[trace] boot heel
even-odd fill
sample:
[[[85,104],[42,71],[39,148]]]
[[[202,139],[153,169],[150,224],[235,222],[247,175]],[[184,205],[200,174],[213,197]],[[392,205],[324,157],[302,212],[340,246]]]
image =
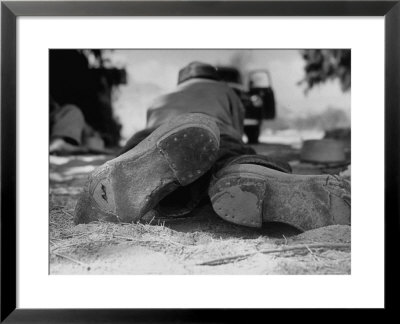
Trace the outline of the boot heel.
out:
[[[222,179],[218,180],[210,187],[209,194],[214,211],[224,220],[240,225],[252,227],[262,227],[263,201],[265,196],[266,186],[265,181],[264,181],[256,176],[250,175],[240,176],[225,177]]]
[[[173,173],[181,185],[187,185],[207,172],[217,158],[219,143],[217,139],[209,129],[197,127],[188,127],[168,135],[159,141],[158,140],[157,146],[166,160]]]

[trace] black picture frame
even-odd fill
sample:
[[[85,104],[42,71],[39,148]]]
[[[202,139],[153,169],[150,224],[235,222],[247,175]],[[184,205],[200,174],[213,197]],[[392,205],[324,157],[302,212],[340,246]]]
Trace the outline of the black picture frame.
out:
[[[399,233],[399,178],[400,78],[400,0],[395,1],[221,1],[149,1],[59,2],[13,2],[5,1],[1,3],[1,198],[1,322],[12,323],[60,323],[119,322],[181,322],[186,323],[209,322],[232,322],[238,319],[238,310],[208,310],[207,314],[200,310],[163,310],[103,309],[99,310],[79,309],[16,309],[16,236],[17,189],[16,124],[16,64],[17,18],[21,16],[379,16],[385,18],[385,309],[396,307],[394,299],[390,298],[398,280],[397,267],[389,267],[389,261],[398,258],[396,239]],[[268,316],[260,310],[252,310],[251,318]]]

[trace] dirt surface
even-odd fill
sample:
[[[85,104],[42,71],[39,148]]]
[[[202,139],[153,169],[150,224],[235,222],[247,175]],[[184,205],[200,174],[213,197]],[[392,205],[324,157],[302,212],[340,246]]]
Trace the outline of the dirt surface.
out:
[[[291,227],[277,223],[268,224],[260,229],[247,228],[225,222],[215,214],[210,204],[204,203],[187,217],[179,219],[161,219],[149,214],[144,222],[132,224],[95,223],[74,225],[72,219],[76,201],[87,176],[96,166],[100,165],[113,156],[82,156],[50,157],[50,205],[49,232],[50,274],[240,274],[351,274],[350,226],[331,226],[302,233]],[[306,164],[298,161],[298,151],[288,145],[270,144],[259,144],[254,147],[259,153],[290,162],[295,174],[319,174],[326,173],[350,176],[350,170],[346,164],[341,166]],[[201,264],[215,260],[214,265]]]

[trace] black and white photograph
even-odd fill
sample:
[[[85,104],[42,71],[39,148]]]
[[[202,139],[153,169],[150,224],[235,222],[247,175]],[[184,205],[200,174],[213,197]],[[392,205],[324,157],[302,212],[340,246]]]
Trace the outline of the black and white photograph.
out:
[[[399,99],[400,1],[271,1],[22,1],[8,0],[1,3],[1,283],[0,322],[109,323],[147,322],[222,323],[261,318],[272,310],[329,309],[395,309],[391,293],[398,278],[393,262],[398,234]]]
[[[56,275],[311,275],[351,275],[351,48],[267,49],[49,49],[49,275]]]

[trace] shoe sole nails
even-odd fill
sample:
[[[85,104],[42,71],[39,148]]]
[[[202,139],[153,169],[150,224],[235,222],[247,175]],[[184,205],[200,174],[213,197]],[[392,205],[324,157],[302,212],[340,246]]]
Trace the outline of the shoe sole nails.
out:
[[[189,127],[170,135],[160,140],[157,144],[157,146],[166,160],[169,166],[181,185],[186,185],[194,181],[210,169],[217,157],[219,144],[213,133],[205,128],[195,127]]]

